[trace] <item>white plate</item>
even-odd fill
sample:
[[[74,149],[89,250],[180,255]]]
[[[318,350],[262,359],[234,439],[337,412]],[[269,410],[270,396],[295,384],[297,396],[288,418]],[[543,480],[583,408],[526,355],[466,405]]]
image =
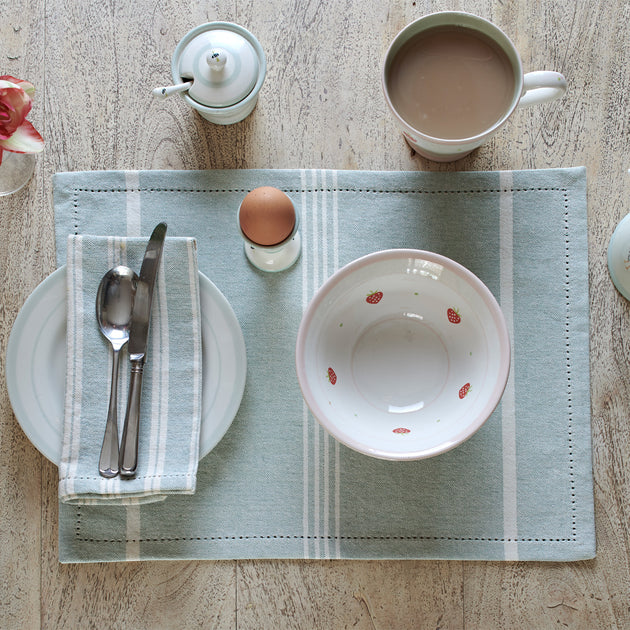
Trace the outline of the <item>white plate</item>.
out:
[[[65,296],[66,282],[65,267],[61,267],[44,280],[26,300],[15,321],[9,340],[6,358],[6,377],[9,396],[15,414],[24,432],[36,448],[53,463],[58,464],[61,457],[64,405],[66,345],[66,305]],[[244,390],[246,375],[246,352],[242,332],[233,310],[224,296],[206,276],[199,272],[202,325],[203,382],[202,387],[202,418],[200,434],[200,459],[212,450],[224,435],[238,411]]]

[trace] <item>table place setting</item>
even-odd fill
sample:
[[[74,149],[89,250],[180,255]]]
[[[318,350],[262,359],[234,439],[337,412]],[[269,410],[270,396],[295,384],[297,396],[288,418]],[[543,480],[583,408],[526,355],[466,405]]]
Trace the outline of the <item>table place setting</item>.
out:
[[[78,247],[82,267],[91,270],[92,287],[83,286],[85,319],[98,352],[89,350],[89,398],[99,401],[98,420],[86,461],[94,485],[84,491],[100,495],[93,503],[59,504],[60,561],[77,562],[158,559],[302,558],[419,558],[579,560],[595,554],[590,434],[585,168],[527,171],[437,173],[316,170],[117,171],[59,173],[53,178],[58,272],[62,288]],[[327,279],[348,264],[374,252],[395,249],[424,250],[449,258],[477,275],[500,304],[511,342],[510,374],[499,406],[473,436],[446,453],[414,461],[386,461],[350,449],[326,432],[311,413],[300,390],[294,361],[298,329],[310,302]],[[187,458],[164,459],[159,483],[142,483],[141,468],[154,459],[150,437],[140,435],[138,476],[133,480],[100,478],[98,463],[107,410],[110,351],[97,325],[94,306],[99,281],[115,263],[139,270],[151,230],[162,220],[169,223],[152,315],[150,338],[168,333],[170,353],[183,335],[174,325],[189,331],[195,310],[176,300],[186,316],[161,319],[157,305],[172,291],[163,274],[186,275],[198,264],[202,366],[202,406],[198,458],[188,457],[190,487],[169,488],[166,477]],[[292,201],[299,224],[302,252],[288,269],[269,274],[249,260],[237,214],[243,199],[252,191],[268,185],[282,191]],[[61,453],[64,383],[57,373],[31,388],[55,393],[47,411],[35,410],[57,428],[37,438],[29,424],[33,409],[21,407],[14,383],[9,389],[16,416],[33,442],[57,464]],[[176,438],[191,454],[194,414],[184,419],[174,405],[193,403],[191,378],[178,389],[179,374],[172,374],[170,394],[157,402],[144,398],[142,425],[148,431],[161,405],[168,405],[168,429],[183,426]],[[128,483],[148,487],[145,497],[128,497],[129,505],[108,504],[110,482],[116,483],[113,500]],[[189,337],[181,353],[168,359],[185,371],[194,370],[194,341]],[[144,391],[151,394],[161,351],[149,345]],[[23,327],[37,338],[60,321],[35,322]],[[123,417],[128,375],[121,375],[119,416]],[[33,342],[43,360],[53,352]],[[58,338],[65,340],[65,312]],[[26,380],[39,378],[37,366]],[[43,442],[58,440],[53,449]],[[540,485],[540,477],[555,481]]]
[[[589,374],[589,324],[586,171],[584,167],[482,172],[420,172],[317,169],[183,170],[118,170],[58,172],[53,178],[57,270],[32,293],[17,317],[7,349],[7,386],[16,417],[33,444],[59,468],[59,561],[65,563],[110,561],[296,558],[576,561],[595,557]],[[380,78],[385,100],[406,142],[419,155],[438,162],[456,162],[495,135],[517,109],[562,98],[568,86],[562,73],[524,72],[518,51],[499,27],[472,14],[446,11],[423,16],[400,31],[385,54]],[[260,42],[243,26],[215,21],[192,29],[177,45],[171,61],[172,85],[152,91],[160,100],[176,93],[211,124],[233,125],[253,113],[268,63]]]

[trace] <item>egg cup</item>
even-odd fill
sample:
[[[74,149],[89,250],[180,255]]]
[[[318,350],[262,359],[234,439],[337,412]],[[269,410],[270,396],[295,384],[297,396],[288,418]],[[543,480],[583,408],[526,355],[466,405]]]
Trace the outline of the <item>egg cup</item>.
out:
[[[244,245],[245,253],[250,263],[262,271],[273,272],[277,272],[285,270],[292,266],[296,262],[300,255],[301,251],[301,238],[298,230],[299,224],[299,216],[296,214],[295,224],[292,232],[285,240],[278,244],[273,246],[262,246],[252,241],[241,231],[241,235],[245,241]]]
[[[275,272],[282,271],[294,264],[301,252],[301,239],[298,231],[299,225],[299,218],[292,200],[282,190],[269,186],[263,186],[249,192],[239,206],[237,219],[241,234],[245,242],[245,253],[250,262],[256,267],[264,271]]]

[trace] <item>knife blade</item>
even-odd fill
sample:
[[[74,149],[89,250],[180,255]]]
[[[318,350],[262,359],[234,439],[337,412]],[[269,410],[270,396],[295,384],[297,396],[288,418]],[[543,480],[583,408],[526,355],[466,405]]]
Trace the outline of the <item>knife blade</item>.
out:
[[[160,263],[167,227],[166,223],[160,223],[154,229],[146,249],[137,284],[132,313],[128,351],[131,367],[129,391],[121,444],[119,465],[121,477],[131,478],[135,476],[137,465],[140,410],[143,372],[147,350],[153,291]]]

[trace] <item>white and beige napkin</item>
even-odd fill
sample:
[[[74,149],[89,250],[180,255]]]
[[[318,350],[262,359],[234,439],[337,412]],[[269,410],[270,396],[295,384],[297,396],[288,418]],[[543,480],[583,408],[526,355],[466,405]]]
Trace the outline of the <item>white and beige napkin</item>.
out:
[[[98,464],[107,415],[113,354],[109,343],[100,332],[95,315],[96,293],[102,277],[113,265],[125,264],[139,273],[148,238],[124,238],[100,236],[74,235],[67,239],[67,365],[62,455],[59,467],[59,497],[62,502],[78,504],[120,504],[145,503],[163,500],[168,494],[191,494],[195,491],[198,462],[202,388],[202,365],[199,284],[196,241],[191,238],[166,238],[153,296],[147,359],[144,370],[141,409],[138,465],[136,477],[132,479],[106,479],[99,475]],[[118,399],[119,436],[122,435],[129,381],[129,361],[126,347],[121,351]]]

